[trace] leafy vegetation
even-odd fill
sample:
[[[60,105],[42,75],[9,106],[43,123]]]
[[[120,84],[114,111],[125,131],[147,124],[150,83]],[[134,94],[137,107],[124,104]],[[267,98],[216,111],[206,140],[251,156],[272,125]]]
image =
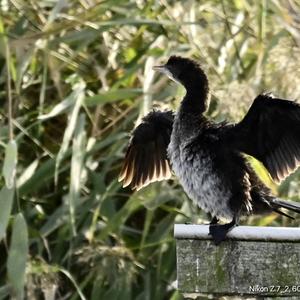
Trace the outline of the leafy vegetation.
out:
[[[176,180],[154,184],[138,192],[122,189],[117,178],[128,136],[136,121],[153,107],[177,107],[184,90],[151,70],[153,65],[165,61],[172,53],[197,59],[206,68],[211,84],[211,104],[208,114],[217,121],[225,119],[240,120],[256,94],[263,91],[271,91],[280,96],[300,100],[300,6],[297,0],[282,1],[272,0],[197,1],[89,0],[68,1],[64,0],[1,0],[0,31],[0,97],[3,104],[0,110],[0,128],[2,168],[0,199],[0,235],[1,239],[0,298],[33,299],[181,299],[181,295],[176,291],[175,244],[172,234],[174,222],[205,222],[206,216],[189,202]],[[262,178],[282,197],[299,200],[299,171],[277,187],[257,162],[253,162]],[[244,222],[256,225],[284,225],[299,226],[299,220],[291,221],[275,215],[262,218],[252,217]]]

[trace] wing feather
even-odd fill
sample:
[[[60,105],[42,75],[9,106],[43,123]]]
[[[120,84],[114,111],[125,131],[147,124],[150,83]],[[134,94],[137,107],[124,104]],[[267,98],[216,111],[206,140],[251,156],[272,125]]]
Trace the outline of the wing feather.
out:
[[[253,156],[262,162],[268,170],[272,178],[277,181],[280,181],[292,172],[299,166],[300,160],[300,105],[293,101],[275,98],[268,95],[259,95],[254,101],[248,112],[242,121],[235,125],[230,127],[227,136],[230,140],[232,146],[240,151]]]
[[[142,119],[141,124],[134,129],[126,152],[123,164],[119,177],[119,181],[123,181],[123,187],[129,186],[133,189],[138,190],[153,182],[171,178],[171,172],[167,154],[167,148],[169,143],[172,130],[174,115],[172,111],[152,111]]]

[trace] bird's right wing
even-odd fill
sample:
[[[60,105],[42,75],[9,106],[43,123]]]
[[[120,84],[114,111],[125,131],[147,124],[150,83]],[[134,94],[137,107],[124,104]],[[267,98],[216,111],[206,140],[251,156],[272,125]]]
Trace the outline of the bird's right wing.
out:
[[[167,156],[167,148],[169,143],[173,125],[174,115],[172,111],[152,111],[142,119],[142,121],[134,130],[127,149],[122,169],[119,176],[119,181],[123,181],[123,188],[130,185],[132,189],[138,190],[153,182],[171,178],[170,166]]]

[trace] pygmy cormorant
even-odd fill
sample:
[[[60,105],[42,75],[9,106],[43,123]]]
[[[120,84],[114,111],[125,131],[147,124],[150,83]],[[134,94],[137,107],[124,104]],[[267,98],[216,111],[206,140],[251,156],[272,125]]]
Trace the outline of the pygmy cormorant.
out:
[[[186,93],[177,112],[167,111],[153,111],[144,117],[140,125],[134,130],[127,150],[123,167],[119,179],[123,181],[123,186],[131,185],[132,189],[139,189],[152,182],[170,178],[172,169],[189,197],[201,208],[212,215],[209,231],[216,245],[225,239],[227,232],[237,224],[241,215],[269,213],[274,212],[289,216],[280,209],[284,208],[300,214],[300,203],[280,200],[272,195],[270,191],[261,181],[248,163],[243,153],[250,155],[261,161],[269,172],[272,178],[278,181],[284,178],[299,165],[300,157],[300,105],[292,101],[275,98],[269,95],[262,94],[257,96],[245,117],[238,124],[214,123],[203,115],[207,108],[207,100],[209,88],[207,76],[199,65],[193,60],[172,55],[164,66],[153,67],[184,86]],[[219,219],[226,219],[231,222],[225,224],[219,224]]]

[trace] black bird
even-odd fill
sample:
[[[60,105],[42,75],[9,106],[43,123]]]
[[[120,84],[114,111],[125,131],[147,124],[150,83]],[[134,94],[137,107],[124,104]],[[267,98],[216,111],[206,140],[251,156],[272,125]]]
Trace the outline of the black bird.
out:
[[[262,183],[245,158],[244,153],[254,157],[262,162],[274,180],[278,181],[284,178],[298,166],[300,161],[300,105],[292,101],[275,98],[264,94],[257,96],[243,120],[236,124],[215,123],[205,117],[209,87],[207,76],[197,63],[189,59],[176,56],[171,56],[165,65],[153,68],[165,74],[185,87],[186,93],[177,112],[167,111],[153,111],[143,118],[142,123],[134,130],[127,150],[123,167],[119,178],[124,187],[130,185],[134,189],[139,189],[152,182],[170,178],[170,166],[180,182],[188,196],[201,208],[212,215],[209,231],[216,245],[225,239],[227,232],[237,224],[241,215],[270,213],[274,211],[280,214],[290,217],[280,209],[284,208],[300,214],[300,203],[280,200],[273,196],[268,188]],[[220,219],[225,219],[231,222],[224,224],[218,224]]]

